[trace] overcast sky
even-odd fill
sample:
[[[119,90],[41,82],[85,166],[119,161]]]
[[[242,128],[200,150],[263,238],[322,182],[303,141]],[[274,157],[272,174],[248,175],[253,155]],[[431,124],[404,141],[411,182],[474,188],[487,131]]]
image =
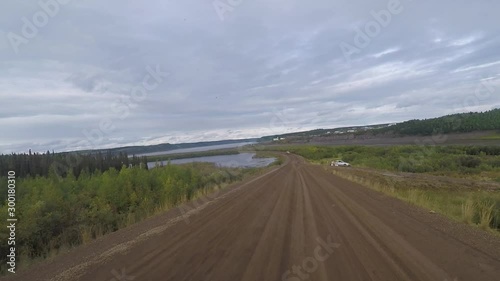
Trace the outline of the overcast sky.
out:
[[[488,110],[500,106],[500,2],[496,0],[400,0],[399,4],[391,0],[226,0],[138,1],[106,0],[41,0],[52,4],[43,7],[35,0],[2,0],[0,13],[0,153],[21,152],[30,149],[37,151],[112,147],[135,144],[173,143],[253,137],[299,130],[403,121],[408,119],[434,117],[457,112]]]

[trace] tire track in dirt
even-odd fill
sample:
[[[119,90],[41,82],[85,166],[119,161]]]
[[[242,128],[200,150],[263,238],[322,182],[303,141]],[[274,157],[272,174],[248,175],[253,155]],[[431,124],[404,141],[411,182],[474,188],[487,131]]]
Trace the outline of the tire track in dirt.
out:
[[[362,267],[371,280],[387,280],[387,277],[391,275],[391,279],[396,280],[429,280],[432,276],[438,280],[445,280],[449,278],[445,272],[431,263],[427,263],[427,259],[418,251],[397,235],[389,228],[384,225],[377,217],[369,213],[357,203],[346,196],[330,183],[326,182],[320,184],[316,178],[310,174],[310,182],[317,182],[318,191],[323,197],[330,198],[331,202],[335,202],[336,208],[341,215],[336,220],[340,227],[340,231],[347,229],[351,233],[356,230],[356,234],[359,238],[347,240],[352,250],[352,255],[356,256],[361,265],[354,269],[359,271]],[[327,213],[326,216],[331,216],[332,213]],[[368,278],[364,277],[359,280],[365,280]],[[424,263],[426,266],[419,266]],[[318,198],[317,202],[321,202]]]
[[[491,244],[469,243],[449,232],[440,231],[438,225],[427,223],[429,214],[424,211],[420,212],[400,201],[382,195],[329,173],[320,167],[308,164],[298,156],[290,155],[288,161],[279,169],[242,184],[189,212],[189,224],[179,216],[143,231],[136,237],[130,237],[129,241],[99,252],[79,266],[62,269],[65,273],[46,278],[51,274],[40,267],[29,270],[9,279],[16,280],[55,280],[63,276],[66,280],[101,281],[136,280],[144,281],[159,280],[212,280],[216,281],[283,280],[295,281],[306,280],[435,280],[439,281],[464,280],[497,280],[500,275],[500,239],[494,237]],[[77,258],[82,249],[76,248],[68,258]],[[115,245],[113,241],[104,237],[98,243]],[[62,257],[51,262],[52,267],[62,263]],[[146,223],[140,223],[133,227],[139,228]]]

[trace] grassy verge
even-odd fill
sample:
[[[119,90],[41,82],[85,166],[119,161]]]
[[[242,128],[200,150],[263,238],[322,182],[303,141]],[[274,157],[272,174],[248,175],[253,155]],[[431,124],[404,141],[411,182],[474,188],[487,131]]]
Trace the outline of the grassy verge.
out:
[[[311,161],[325,164],[333,160],[341,159],[350,163],[355,167],[360,167],[377,169],[398,172],[404,172],[461,178],[483,181],[495,181],[500,182],[500,146],[457,146],[413,145],[403,145],[384,147],[362,146],[318,146],[303,145],[299,146],[292,146],[272,147],[279,151],[288,151],[302,156]]]
[[[279,165],[283,164],[284,160],[284,156],[282,154],[270,151],[257,151],[254,157],[255,158],[273,158],[277,159],[269,166],[275,165]]]
[[[499,190],[491,189],[471,189],[467,183],[462,184],[455,182],[451,183],[445,180],[440,181],[435,178],[430,180],[408,176],[393,174],[385,175],[380,171],[366,171],[346,168],[335,168],[330,171],[336,175],[391,196],[421,207],[428,209],[446,216],[456,221],[462,222],[482,228],[500,234],[500,194]]]

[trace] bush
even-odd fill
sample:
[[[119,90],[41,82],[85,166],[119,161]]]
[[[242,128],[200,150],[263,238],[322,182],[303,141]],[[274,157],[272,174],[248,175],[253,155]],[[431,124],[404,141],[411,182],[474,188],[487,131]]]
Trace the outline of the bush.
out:
[[[19,261],[22,264],[31,259],[48,256],[59,248],[81,244],[97,237],[116,230],[149,216],[160,210],[179,204],[224,183],[240,180],[249,170],[228,168],[220,169],[205,163],[194,163],[180,166],[173,165],[147,170],[139,167],[116,169],[112,168],[102,173],[89,174],[83,173],[77,178],[69,176],[62,179],[42,177],[18,179],[17,207],[19,224],[16,243],[22,256]],[[0,203],[0,219],[6,220],[7,210],[6,200]],[[0,238],[7,237],[8,228],[0,228]],[[0,194],[7,194],[6,186],[0,186]],[[7,251],[7,244],[0,245],[0,252]],[[4,255],[0,260],[4,265],[6,260]]]
[[[491,159],[489,162],[489,165],[495,168],[499,168],[500,166],[500,158],[493,158],[495,159]]]
[[[471,168],[475,168],[481,165],[481,159],[476,157],[468,156],[463,156],[465,157],[460,157],[458,160],[459,165],[464,167]]]
[[[405,172],[420,173],[433,173],[443,175],[454,175],[460,177],[464,175],[478,175],[485,173],[484,178],[496,179],[495,173],[500,173],[500,157],[494,155],[500,152],[500,147],[492,146],[431,146],[409,145],[400,145],[402,146],[380,147],[354,146],[290,146],[277,148],[278,150],[287,151],[287,150],[300,155],[307,159],[316,161],[340,159],[350,163],[354,166]]]

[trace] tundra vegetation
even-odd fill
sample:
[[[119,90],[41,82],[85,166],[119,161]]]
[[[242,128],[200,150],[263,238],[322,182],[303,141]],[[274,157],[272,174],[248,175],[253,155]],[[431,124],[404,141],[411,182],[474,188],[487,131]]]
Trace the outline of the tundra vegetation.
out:
[[[500,146],[425,146],[411,145],[384,147],[362,146],[319,146],[300,145],[272,148],[282,151],[288,151],[300,155],[314,163],[325,165],[325,169],[333,173],[384,193],[445,215],[453,219],[493,231],[498,234],[500,229]],[[351,164],[354,168],[326,168],[330,161],[341,159]]]

